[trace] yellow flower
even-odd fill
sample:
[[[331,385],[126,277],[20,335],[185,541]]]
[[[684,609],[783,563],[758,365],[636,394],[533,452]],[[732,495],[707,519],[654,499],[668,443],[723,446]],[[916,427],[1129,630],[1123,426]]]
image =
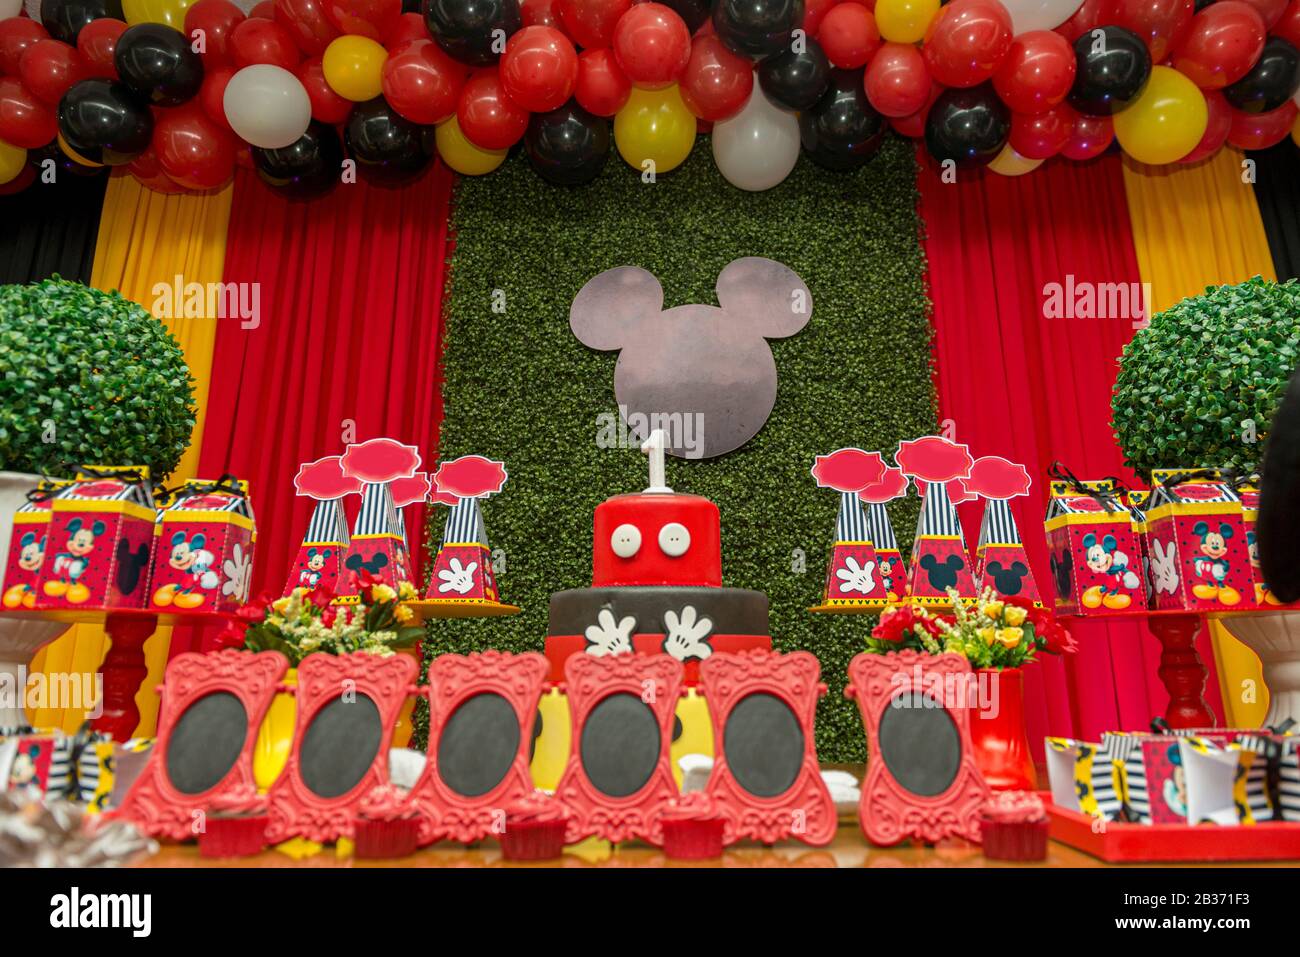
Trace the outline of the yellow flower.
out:
[[[391,587],[385,584],[380,583],[372,586],[372,591],[373,599],[376,603],[395,600],[397,597],[397,592]]]
[[[399,583],[398,590],[398,595],[401,600],[406,601],[414,600],[418,597],[418,593],[414,585],[410,581],[404,580]]]
[[[413,617],[413,612],[408,606],[400,605],[394,610],[394,617],[397,622],[404,624],[410,621]]]
[[[994,601],[982,605],[981,612],[991,619],[997,619],[1003,612],[1005,604],[1001,601]]]
[[[1027,616],[1027,610],[1017,606],[1010,606],[1005,609],[1004,617],[1007,624],[1011,626],[1019,626],[1023,624]]]
[[[1008,628],[998,629],[996,637],[998,642],[1008,649],[1013,649],[1017,647],[1023,638],[1023,629],[1018,627],[1010,627]]]
[[[992,627],[985,627],[977,630],[977,636],[984,641],[986,645],[991,645],[995,639],[995,629]]]
[[[286,611],[290,602],[290,597],[283,597],[278,599],[277,599],[271,603],[273,609],[282,614]]]

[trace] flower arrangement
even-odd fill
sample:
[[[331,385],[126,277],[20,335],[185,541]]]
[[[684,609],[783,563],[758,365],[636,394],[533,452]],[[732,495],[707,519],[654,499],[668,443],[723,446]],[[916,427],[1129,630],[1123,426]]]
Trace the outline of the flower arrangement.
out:
[[[387,657],[397,649],[414,645],[425,634],[410,609],[400,603],[419,597],[410,582],[402,582],[397,589],[372,579],[363,570],[359,582],[360,603],[353,605],[333,605],[334,593],[326,588],[296,588],[289,595],[272,601],[264,597],[253,600],[238,611],[239,623],[231,625],[223,636],[224,643],[251,651],[279,651],[295,667],[307,656],[317,652],[340,655],[361,651]]]
[[[880,654],[907,649],[933,654],[955,652],[964,655],[975,669],[1016,668],[1035,659],[1036,653],[1067,654],[1075,651],[1075,644],[1070,634],[1050,612],[1018,597],[998,598],[992,589],[985,589],[973,607],[964,606],[953,589],[949,589],[955,611],[950,615],[935,615],[923,607],[907,604],[891,609],[884,614],[868,640],[868,650]]]

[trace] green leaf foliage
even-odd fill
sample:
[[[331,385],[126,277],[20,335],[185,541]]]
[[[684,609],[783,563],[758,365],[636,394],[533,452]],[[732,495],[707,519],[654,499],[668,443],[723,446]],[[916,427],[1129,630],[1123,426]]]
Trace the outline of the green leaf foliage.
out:
[[[765,256],[789,265],[805,280],[814,297],[811,322],[795,337],[770,340],[780,377],[776,407],[763,430],[741,449],[714,460],[668,460],[668,485],[711,498],[722,511],[724,585],[764,590],[771,600],[771,632],[778,649],[814,651],[830,690],[818,713],[817,740],[823,761],[862,761],[865,739],[856,709],[841,695],[849,659],[864,648],[874,617],[811,615],[806,609],[819,601],[834,530],[839,495],[816,487],[808,471],[815,456],[845,445],[892,451],[900,439],[934,432],[936,421],[930,362],[931,340],[911,145],[893,139],[862,171],[839,175],[802,161],[783,185],[764,193],[742,193],[721,179],[704,137],[684,166],[649,185],[614,157],[595,183],[574,190],[547,186],[517,154],[490,176],[459,180],[452,217],[456,236],[446,320],[444,403],[439,459],[477,452],[506,462],[511,481],[482,510],[493,547],[505,551],[502,598],[525,609],[515,618],[433,622],[424,648],[426,656],[483,649],[542,650],[552,592],[591,585],[592,510],[606,497],[646,487],[647,460],[636,448],[598,448],[599,413],[617,413],[613,382],[616,354],[590,350],[576,339],[567,324],[571,301],[583,284],[604,269],[633,263],[652,271],[665,289],[664,309],[687,303],[717,304],[713,286],[720,270],[739,256]],[[892,513],[899,535],[910,540],[917,514],[915,496]],[[446,512],[436,509],[427,534],[431,554],[437,548]],[[494,289],[504,294],[504,312],[493,311]],[[805,570],[795,571],[801,549]]]
[[[68,477],[80,464],[147,465],[156,478],[166,477],[175,467],[188,444],[195,421],[193,383],[181,349],[163,325],[139,305],[114,292],[105,292],[56,277],[34,284],[0,286],[0,469]]]
[[[1112,427],[1129,466],[1144,477],[1155,468],[1214,467],[1248,470],[1258,465],[1266,433],[1300,354],[1300,284],[1293,280],[1281,284],[1255,277],[1239,284],[1208,287],[1203,295],[1190,297],[1154,316],[1147,327],[1138,331],[1124,350],[1112,399]]]

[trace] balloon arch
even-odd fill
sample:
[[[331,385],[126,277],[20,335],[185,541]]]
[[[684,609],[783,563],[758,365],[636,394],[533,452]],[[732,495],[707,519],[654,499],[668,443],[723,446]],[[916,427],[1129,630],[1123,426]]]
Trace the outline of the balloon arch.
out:
[[[1300,65],[1300,0],[951,0],[702,0],[424,0],[420,10],[405,0],[171,0],[0,0],[0,191],[16,192],[50,169],[93,175],[101,166],[122,166],[149,188],[164,192],[210,190],[229,181],[237,164],[251,165],[271,187],[304,199],[332,189],[347,158],[367,181],[397,185],[419,174],[436,154],[460,174],[489,174],[520,141],[537,173],[552,184],[578,185],[594,179],[613,148],[640,173],[667,173],[687,157],[699,132],[711,132],[714,160],[725,179],[746,191],[772,188],[787,176],[803,151],[818,165],[844,171],[868,162],[888,129],[921,140],[935,161],[1018,176],[1056,154],[1083,161],[1117,145],[1137,160],[1154,164],[1199,162],[1226,144],[1258,150],[1295,135]]]

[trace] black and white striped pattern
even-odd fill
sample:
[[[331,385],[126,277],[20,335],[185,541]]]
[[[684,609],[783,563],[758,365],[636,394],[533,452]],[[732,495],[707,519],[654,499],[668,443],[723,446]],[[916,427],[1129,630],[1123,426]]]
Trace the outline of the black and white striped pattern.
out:
[[[1107,732],[1103,737],[1103,749],[1109,752],[1112,760],[1121,772],[1123,805],[1126,817],[1130,822],[1151,823],[1149,791],[1145,770],[1145,761],[1141,745],[1143,738],[1121,733]]]
[[[868,503],[867,516],[868,537],[877,550],[897,551],[899,547],[885,504],[881,503]]]
[[[1171,476],[1175,478],[1180,474],[1187,474],[1185,470],[1155,470],[1152,477],[1153,489],[1149,503],[1149,508],[1153,508],[1176,501],[1185,501],[1199,503],[1217,503],[1240,502],[1240,497],[1228,483],[1212,481],[1206,478],[1198,478],[1187,484],[1212,487],[1215,489],[1215,494],[1207,497],[1198,496],[1193,499],[1175,499],[1173,496],[1178,494],[1176,485],[1172,490],[1174,495],[1170,495],[1170,487],[1164,484],[1165,480]]]
[[[1251,769],[1252,775],[1262,773],[1267,781],[1271,764],[1275,771],[1275,791],[1270,796],[1274,819],[1293,822],[1300,821],[1300,739],[1292,737],[1273,737],[1266,735],[1245,735],[1239,740],[1242,747],[1259,757]]]
[[[170,504],[165,505],[162,511],[170,511],[190,508],[189,501],[195,497],[210,494],[200,489],[213,484],[205,480],[190,480]],[[247,496],[240,496],[230,495],[225,503],[215,508],[205,506],[204,511],[228,512],[253,519],[251,505]]]
[[[388,483],[364,483],[361,508],[354,525],[354,535],[364,535],[397,534],[396,511]]]
[[[486,530],[477,498],[460,498],[455,506],[451,508],[444,526],[443,545],[462,544],[478,544],[485,548],[489,548]]]
[[[959,537],[961,533],[960,525],[955,506],[952,502],[943,483],[927,483],[918,523],[917,536],[936,536]]]
[[[842,492],[841,495],[836,527],[836,540],[841,543],[858,543],[871,540],[869,534],[859,498],[855,492]]]
[[[56,497],[62,499],[92,501],[123,501],[155,509],[151,488],[145,483],[125,483],[122,489],[111,495],[87,495],[79,494],[75,485]],[[82,480],[87,484],[97,484],[102,481],[113,481],[109,479],[99,479],[87,478]]]
[[[313,511],[304,540],[304,544],[339,544],[346,545],[349,541],[341,498],[318,501]]]
[[[987,501],[981,523],[979,544],[980,548],[996,545],[1021,545],[1022,541],[1008,501],[1000,499],[992,499]]]

